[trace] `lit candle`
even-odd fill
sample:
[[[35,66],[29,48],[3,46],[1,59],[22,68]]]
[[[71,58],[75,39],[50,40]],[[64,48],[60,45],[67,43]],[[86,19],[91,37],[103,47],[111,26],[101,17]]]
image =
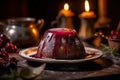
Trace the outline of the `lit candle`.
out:
[[[82,14],[80,14],[80,17],[85,18],[94,18],[95,16],[94,12],[89,10],[91,9],[90,8],[88,0],[85,0],[85,12],[82,12]]]
[[[64,8],[67,12],[69,9],[69,7],[68,3],[65,3]]]
[[[57,27],[64,27],[72,29],[74,27],[72,23],[73,23],[72,19],[74,15],[74,14],[69,8],[69,7],[68,3],[65,3],[64,6],[65,7],[61,10],[59,12],[56,18],[56,21],[53,21],[52,24],[53,26],[57,24]]]
[[[93,19],[96,17],[93,11],[90,11],[90,8],[88,0],[85,0],[85,12],[82,12],[79,16],[79,17],[81,20],[81,24],[80,29],[78,34],[81,39],[85,40],[89,39],[88,40],[91,38],[93,38],[94,34],[94,30],[95,32],[94,27]]]
[[[64,5],[64,9],[60,10],[59,14],[61,14],[65,16],[73,16],[74,15],[72,11],[68,9],[70,8],[69,7],[68,3],[65,3]]]

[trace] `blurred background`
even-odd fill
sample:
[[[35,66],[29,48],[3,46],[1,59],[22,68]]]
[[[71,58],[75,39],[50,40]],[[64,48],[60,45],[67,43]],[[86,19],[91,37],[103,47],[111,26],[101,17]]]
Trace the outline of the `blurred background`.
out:
[[[73,18],[73,22],[74,26],[77,31],[79,30],[80,22],[80,18],[79,20],[78,15],[82,13],[84,10],[84,0],[0,0],[0,20],[4,20],[9,18],[20,17],[33,17],[37,19],[43,18],[44,20],[45,18],[45,24],[43,29],[42,30],[43,32],[47,29],[51,27],[50,25],[53,20],[55,20],[56,16],[57,16],[59,11],[62,9],[63,9],[64,4],[67,2],[69,5],[70,9],[74,12],[75,16]],[[115,29],[117,26],[120,19],[120,0],[107,0],[107,14],[108,18],[112,19],[111,20],[110,24],[112,29]],[[95,21],[97,20],[98,16],[98,0],[89,0],[90,5],[90,9],[95,13],[97,17],[96,16]]]

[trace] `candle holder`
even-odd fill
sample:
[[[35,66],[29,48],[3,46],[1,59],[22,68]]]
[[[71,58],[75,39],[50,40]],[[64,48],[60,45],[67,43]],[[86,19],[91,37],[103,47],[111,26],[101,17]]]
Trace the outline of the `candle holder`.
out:
[[[64,13],[66,14],[60,12],[59,13],[56,18],[56,20],[52,21],[51,26],[54,27],[63,27],[73,29],[74,28],[72,19],[74,15],[72,12],[66,13],[68,14]]]
[[[119,21],[116,31],[120,32],[120,21]]]
[[[86,40],[87,40],[93,37],[94,33],[94,31],[93,20],[96,16],[93,11],[90,11],[89,3],[88,0],[85,0],[85,12],[81,12],[83,13],[79,15],[80,21],[81,19],[81,24],[80,29],[78,35],[81,39]]]
[[[58,14],[58,16],[57,16],[55,21],[52,21],[51,25],[54,27],[61,27],[70,28],[70,29],[74,28],[73,24],[72,19],[74,15],[74,13],[70,10],[69,9],[69,5],[67,3],[64,5],[64,9],[60,10]]]
[[[110,25],[110,20],[107,16],[107,0],[98,0],[98,5],[99,11],[98,15],[99,13],[99,17],[95,24],[95,29],[101,31],[103,31],[103,33],[105,29],[106,29],[109,29]],[[107,31],[107,33],[105,32],[106,35],[108,32],[109,34],[108,30]]]
[[[82,16],[82,14],[80,14],[79,17],[81,21],[81,24],[78,35],[81,39],[86,40],[92,38],[94,35],[95,30],[94,29],[94,25],[93,21],[95,17],[95,15],[90,17],[91,16],[87,17]]]
[[[109,28],[110,26],[110,20],[107,16],[107,0],[98,0],[98,4],[99,12],[99,17],[95,24],[95,28]]]
[[[99,47],[101,43],[106,44],[108,45],[107,41],[108,42],[107,38],[108,39],[107,37],[109,34],[111,30],[110,29],[110,21],[111,21],[107,16],[107,0],[98,0],[98,6],[99,14],[98,12],[99,16],[98,19],[95,23],[94,28],[95,26],[95,30],[96,32],[95,33],[96,39],[95,39],[93,44],[98,47]],[[98,41],[99,38],[99,42],[95,42]],[[95,44],[97,43],[97,45]]]

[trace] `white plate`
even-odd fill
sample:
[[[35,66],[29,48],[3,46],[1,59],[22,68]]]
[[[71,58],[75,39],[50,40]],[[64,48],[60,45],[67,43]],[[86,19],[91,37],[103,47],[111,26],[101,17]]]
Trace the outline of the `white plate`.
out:
[[[69,60],[65,60],[55,59],[47,58],[41,59],[43,58],[38,58],[30,57],[30,55],[36,54],[37,50],[37,47],[32,47],[30,48],[24,49],[19,52],[19,55],[25,59],[29,61],[32,61],[46,63],[78,63],[87,61],[96,59],[102,56],[103,54],[104,53],[100,50],[94,48],[86,47],[85,48],[86,53],[91,53],[91,52],[95,54],[91,57],[83,59],[79,59]]]

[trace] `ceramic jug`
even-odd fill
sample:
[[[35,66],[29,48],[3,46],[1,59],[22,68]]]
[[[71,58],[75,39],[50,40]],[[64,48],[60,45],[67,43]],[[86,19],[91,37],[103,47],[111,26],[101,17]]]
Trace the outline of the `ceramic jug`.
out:
[[[19,47],[22,48],[30,47],[38,45],[38,44],[40,40],[40,36],[39,32],[43,26],[44,24],[44,19],[41,19],[37,21],[37,22],[36,24],[36,20],[35,18],[25,17],[23,18],[18,18],[12,19],[8,19],[8,23],[5,29],[4,30],[4,34],[8,36],[13,43]]]

